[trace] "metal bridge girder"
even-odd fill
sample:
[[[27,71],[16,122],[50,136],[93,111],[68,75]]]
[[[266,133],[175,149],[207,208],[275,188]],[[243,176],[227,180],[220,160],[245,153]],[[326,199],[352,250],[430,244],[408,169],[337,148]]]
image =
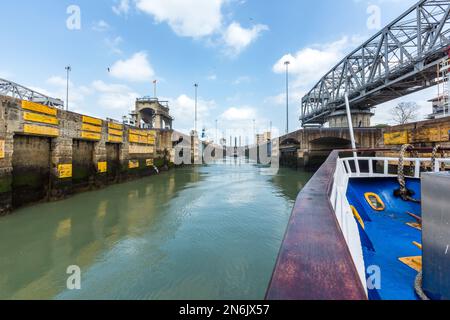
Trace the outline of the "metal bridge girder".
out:
[[[326,122],[326,117],[335,110],[344,107],[344,93],[348,92],[353,107],[363,109],[372,108],[376,105],[426,88],[436,83],[436,67],[447,55],[448,47],[450,43],[450,0],[421,0],[395,20],[347,56],[325,75],[302,100],[302,119],[303,124],[311,122],[322,123]],[[409,83],[411,87],[404,87],[401,83]]]

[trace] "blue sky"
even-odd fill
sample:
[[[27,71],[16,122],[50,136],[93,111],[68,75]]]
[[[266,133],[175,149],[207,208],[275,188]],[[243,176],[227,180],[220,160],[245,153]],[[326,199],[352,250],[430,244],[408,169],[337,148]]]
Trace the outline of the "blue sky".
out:
[[[272,119],[274,134],[285,131],[284,78],[282,63],[287,57],[292,59],[291,74],[291,129],[298,127],[300,97],[333,65],[378,30],[368,27],[369,7],[375,5],[380,8],[382,27],[416,2],[415,0],[304,0],[264,0],[71,0],[18,0],[3,3],[0,15],[0,24],[3,45],[0,51],[0,76],[28,86],[55,97],[65,99],[65,65],[72,65],[70,106],[72,110],[95,116],[119,119],[132,108],[136,97],[153,94],[152,80],[158,79],[158,96],[171,102],[172,112],[176,119],[175,128],[187,132],[194,127],[194,83],[199,82],[199,127],[206,127],[211,137],[215,137],[215,119],[219,120],[219,131],[234,135],[253,136],[253,118],[259,131],[267,130]],[[70,30],[67,26],[73,16],[67,12],[70,5],[79,6],[81,15],[81,29]],[[429,108],[425,101],[433,95],[433,90],[410,97],[423,105],[423,114],[428,113]],[[375,122],[389,122],[388,109],[393,103],[379,107]]]

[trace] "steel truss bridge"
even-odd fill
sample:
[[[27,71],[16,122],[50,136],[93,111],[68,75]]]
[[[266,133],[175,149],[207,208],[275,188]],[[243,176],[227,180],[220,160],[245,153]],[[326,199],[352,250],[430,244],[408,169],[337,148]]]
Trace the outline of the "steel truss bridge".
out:
[[[439,82],[438,69],[440,64],[448,55],[450,40],[450,0],[421,0],[395,20],[347,56],[325,75],[306,96],[302,98],[301,117],[302,125],[311,124],[323,124],[327,121],[327,117],[335,111],[345,107],[344,95],[347,90],[352,109],[370,109],[377,105],[432,86]]]
[[[34,102],[40,103],[45,105],[54,107],[63,108],[65,103],[62,100],[49,97],[45,95],[8,80],[2,79],[0,77],[0,95],[7,96],[23,100],[28,100]]]

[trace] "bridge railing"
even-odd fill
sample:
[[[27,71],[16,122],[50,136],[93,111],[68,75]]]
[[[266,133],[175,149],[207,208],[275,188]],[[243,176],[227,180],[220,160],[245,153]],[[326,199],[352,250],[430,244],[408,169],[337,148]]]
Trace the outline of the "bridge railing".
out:
[[[397,174],[391,174],[389,171],[389,165],[398,166],[399,162],[399,158],[389,157],[350,157],[348,158],[338,158],[339,165],[343,165],[345,170],[345,174],[349,176],[349,178],[360,177],[374,177],[397,176]],[[404,162],[407,166],[415,168],[413,178],[420,178],[421,173],[424,168],[432,168],[433,159],[429,158],[404,158]],[[434,166],[434,171],[439,172],[443,170],[443,165],[445,166],[450,165],[450,158],[436,158]],[[383,170],[377,170],[377,167],[381,167]],[[359,166],[355,165],[358,160]]]

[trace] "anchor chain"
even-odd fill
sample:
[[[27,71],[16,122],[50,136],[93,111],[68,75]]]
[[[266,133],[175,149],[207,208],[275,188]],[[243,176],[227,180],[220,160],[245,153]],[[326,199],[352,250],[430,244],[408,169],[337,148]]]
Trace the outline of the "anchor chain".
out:
[[[395,191],[394,193],[395,195],[400,197],[405,201],[409,201],[417,203],[420,203],[421,201],[413,198],[411,197],[415,194],[410,190],[406,188],[406,182],[404,170],[404,160],[406,152],[410,151],[413,153],[417,154],[417,151],[414,151],[414,147],[409,144],[405,144],[407,145],[403,145],[400,151],[400,154],[398,166],[398,180],[400,187],[400,189]]]

